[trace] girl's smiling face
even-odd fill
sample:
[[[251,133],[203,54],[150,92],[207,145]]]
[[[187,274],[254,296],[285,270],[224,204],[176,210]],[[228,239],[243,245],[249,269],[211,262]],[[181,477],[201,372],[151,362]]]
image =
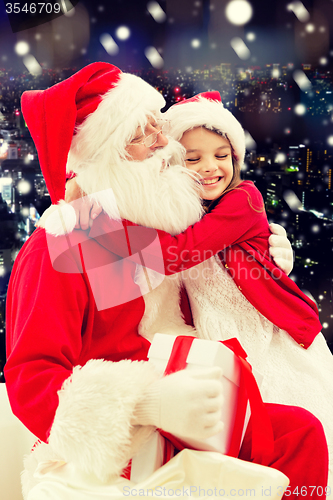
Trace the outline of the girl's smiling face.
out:
[[[184,133],[180,141],[181,144],[185,147],[186,151],[185,161],[187,168],[200,174],[201,178],[201,195],[204,200],[214,200],[220,197],[225,190],[227,189],[233,178],[233,169],[232,152],[230,144],[228,140],[222,136],[214,132],[201,127],[197,127]]]

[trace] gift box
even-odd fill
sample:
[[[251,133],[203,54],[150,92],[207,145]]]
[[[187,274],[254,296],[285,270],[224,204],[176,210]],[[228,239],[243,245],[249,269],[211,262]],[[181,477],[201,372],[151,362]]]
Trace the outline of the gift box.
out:
[[[194,369],[218,366],[222,369],[221,383],[223,384],[224,400],[221,417],[225,427],[220,433],[205,440],[196,440],[181,436],[174,436],[160,429],[154,432],[132,460],[128,478],[135,483],[143,482],[174,456],[174,448],[180,450],[187,448],[203,451],[210,451],[217,452],[234,457],[238,456],[241,444],[251,412],[252,417],[252,458],[260,462],[263,455],[271,453],[273,446],[273,434],[270,422],[262,401],[256,380],[249,364],[245,361],[246,355],[236,338],[223,343],[186,336],[173,336],[165,334],[155,334],[147,356],[149,360],[161,374],[168,374],[183,369]],[[256,372],[257,381],[261,384],[262,376]]]
[[[132,482],[137,483],[144,481],[163,465],[169,461],[174,456],[174,446],[167,440],[156,430],[150,437],[146,443],[142,446],[136,455],[132,458],[131,463],[129,478]]]
[[[245,360],[246,354],[236,339],[231,339],[223,343],[191,337],[176,337],[164,334],[155,334],[148,354],[149,362],[154,364],[157,370],[166,374],[183,369],[194,369],[218,366],[222,369],[221,383],[223,384],[224,402],[222,409],[221,417],[224,427],[220,433],[205,440],[188,439],[183,436],[175,436],[175,440],[165,432],[161,433],[170,440],[179,449],[178,445],[202,451],[215,451],[232,456],[237,457],[251,412],[255,414],[252,422],[253,430],[252,456],[262,453],[268,453],[273,446],[273,436],[271,426],[259,393],[258,385],[249,365]],[[262,379],[260,374],[256,373],[259,383]]]

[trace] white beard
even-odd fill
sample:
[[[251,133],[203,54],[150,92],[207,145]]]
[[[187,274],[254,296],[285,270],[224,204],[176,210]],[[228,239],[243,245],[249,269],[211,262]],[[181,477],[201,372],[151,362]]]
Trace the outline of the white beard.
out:
[[[186,168],[177,164],[164,168],[172,158],[172,163],[181,163],[183,148],[175,140],[169,140],[168,146],[155,152],[150,158],[142,162],[120,160],[111,164],[110,168],[103,168],[98,174],[95,167],[92,177],[87,171],[79,172],[77,181],[83,190],[99,203],[107,214],[112,218],[129,220],[135,223],[156,229],[162,229],[172,234],[178,234],[199,220],[204,215],[199,194],[198,185]],[[174,335],[195,335],[192,327],[185,325],[180,308],[179,290],[181,283],[181,275],[165,276],[154,271],[137,266],[134,281],[140,288],[145,301],[145,311],[138,328],[139,333],[151,342],[156,332]],[[147,276],[152,290],[148,294]],[[112,187],[112,190],[98,191],[106,187]]]
[[[111,154],[105,154],[104,161],[99,161],[92,165],[83,166],[76,169],[78,184],[89,197],[97,201],[111,219],[126,219],[143,226],[164,230],[172,234],[178,234],[199,220],[203,216],[203,211],[197,183],[187,169],[180,165],[183,147],[172,139],[167,147],[157,151],[149,158],[142,162],[130,161],[110,158]],[[137,265],[134,281],[140,288],[145,301],[145,311],[139,326],[139,333],[151,341],[156,332],[174,335],[195,335],[193,328],[184,324],[179,302],[179,288],[181,284],[181,274],[165,276],[150,269],[145,269]],[[53,206],[49,215],[45,213],[40,222],[49,234],[58,235],[73,231],[76,221],[75,211],[70,205],[60,202],[60,206]],[[151,292],[147,286],[147,275],[149,279]],[[168,166],[171,158],[175,164]],[[63,217],[59,217],[59,208]]]
[[[182,147],[175,141],[170,138],[168,146],[155,152],[151,157],[142,162],[125,160],[112,161],[108,166],[104,165],[93,169],[85,168],[79,172],[76,180],[82,189],[93,199],[97,201],[111,218],[119,218],[126,219],[138,224],[157,229],[162,229],[172,234],[178,234],[199,220],[203,216],[203,211],[197,184],[187,169],[179,164],[164,168],[164,165],[169,165],[170,159],[181,162]],[[111,188],[114,196],[110,195],[110,189],[106,188]]]

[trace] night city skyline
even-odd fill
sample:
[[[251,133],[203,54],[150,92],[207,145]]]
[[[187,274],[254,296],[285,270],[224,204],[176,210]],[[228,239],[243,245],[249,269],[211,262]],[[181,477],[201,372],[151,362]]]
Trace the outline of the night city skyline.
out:
[[[85,65],[98,60],[109,62],[140,76],[163,94],[168,106],[202,91],[215,90],[220,92],[224,105],[236,116],[246,131],[247,153],[242,177],[255,182],[263,195],[269,220],[285,226],[295,253],[295,266],[291,276],[301,289],[313,297],[318,306],[324,334],[333,350],[332,254],[333,242],[333,188],[332,184],[333,152],[333,2],[329,0],[293,2],[251,2],[253,16],[242,25],[235,24],[226,15],[227,0],[187,0],[180,3],[173,0],[154,2],[128,2],[117,0],[113,2],[78,2],[73,15],[64,16],[38,27],[12,33],[4,3],[0,5],[0,326],[0,373],[4,357],[4,305],[10,270],[18,250],[33,230],[37,221],[50,202],[40,170],[35,148],[21,114],[20,97],[24,90],[44,89],[66,78]]]

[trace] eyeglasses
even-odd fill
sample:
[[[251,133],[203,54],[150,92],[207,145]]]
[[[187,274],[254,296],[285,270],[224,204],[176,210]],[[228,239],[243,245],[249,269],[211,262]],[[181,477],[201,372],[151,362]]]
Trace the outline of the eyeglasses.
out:
[[[164,135],[168,134],[170,130],[170,122],[166,120],[159,120],[156,122],[156,126],[153,127],[157,129],[157,131],[150,134],[142,141],[141,142],[129,143],[132,145],[143,145],[148,148],[152,147],[157,141],[158,140],[158,136],[161,132]]]

